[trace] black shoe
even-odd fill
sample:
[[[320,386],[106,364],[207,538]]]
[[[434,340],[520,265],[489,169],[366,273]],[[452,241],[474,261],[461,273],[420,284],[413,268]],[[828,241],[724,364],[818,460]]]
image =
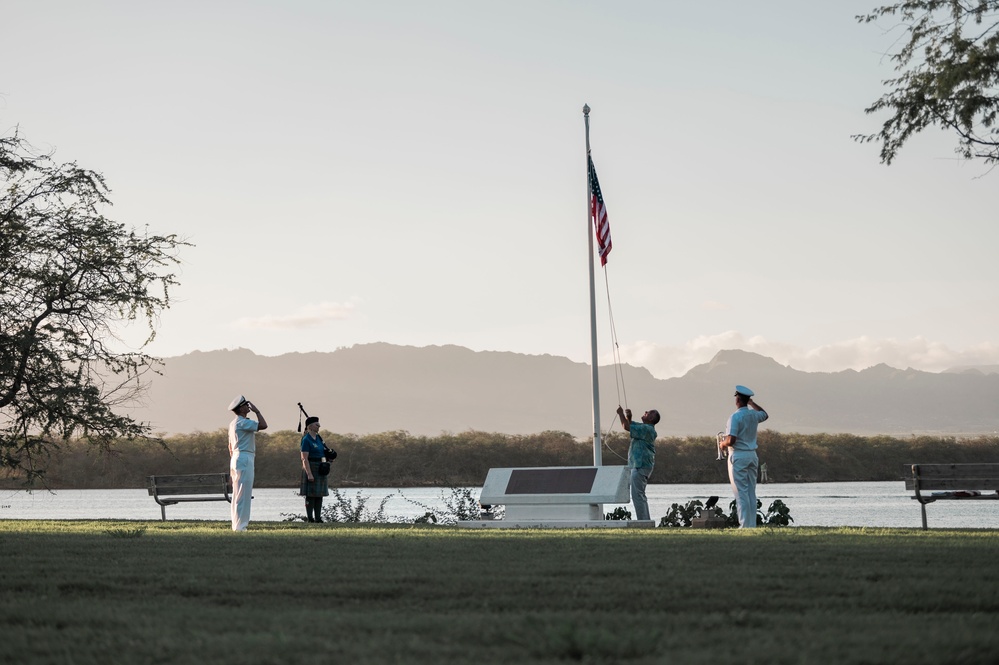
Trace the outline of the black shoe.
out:
[[[324,521],[320,518],[316,518],[314,521],[318,523],[322,523]]]
[[[307,522],[311,523],[317,521],[310,517],[308,517],[307,520]]]

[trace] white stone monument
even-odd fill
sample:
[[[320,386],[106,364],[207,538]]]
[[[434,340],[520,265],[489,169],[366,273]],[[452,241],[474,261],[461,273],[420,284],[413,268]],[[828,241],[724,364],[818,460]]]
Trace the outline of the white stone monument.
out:
[[[459,526],[486,528],[528,528],[653,527],[654,521],[620,520],[604,520],[603,504],[627,504],[630,500],[629,489],[630,469],[623,466],[495,468],[489,470],[480,497],[480,503],[484,506],[505,505],[505,516],[501,519],[458,522]]]

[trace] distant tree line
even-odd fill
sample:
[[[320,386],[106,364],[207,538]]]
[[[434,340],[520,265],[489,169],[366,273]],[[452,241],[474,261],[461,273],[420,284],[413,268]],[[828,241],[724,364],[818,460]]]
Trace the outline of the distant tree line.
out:
[[[579,441],[566,432],[550,431],[523,436],[472,431],[428,437],[398,431],[360,436],[322,433],[327,443],[339,453],[331,472],[332,487],[481,486],[490,468],[592,465],[592,441]],[[966,463],[999,461],[999,437],[878,436],[868,437],[845,434],[800,434],[763,431],[760,435],[760,459],[766,463],[770,482],[882,481],[900,479],[904,463]],[[143,488],[149,475],[225,472],[228,468],[227,433],[223,430],[170,437],[163,440],[119,440],[106,452],[77,439],[62,442],[47,461],[46,474],[34,486],[54,489]],[[714,437],[668,437],[657,440],[657,460],[651,483],[727,483],[726,464],[717,460]],[[301,465],[299,451],[300,434],[292,430],[257,434],[256,487],[293,487],[298,484]],[[623,433],[612,433],[604,439],[603,464],[622,465],[626,459],[629,440]],[[3,488],[24,488],[28,477],[11,472],[0,480]]]

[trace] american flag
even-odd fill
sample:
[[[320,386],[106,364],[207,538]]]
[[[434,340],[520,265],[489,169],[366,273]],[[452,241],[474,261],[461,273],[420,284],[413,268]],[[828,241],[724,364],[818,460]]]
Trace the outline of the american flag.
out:
[[[594,224],[595,234],[598,246],[598,251],[601,261],[601,266],[606,266],[607,257],[612,248],[612,244],[606,207],[601,192],[592,158],[588,158],[590,197],[590,214]]]

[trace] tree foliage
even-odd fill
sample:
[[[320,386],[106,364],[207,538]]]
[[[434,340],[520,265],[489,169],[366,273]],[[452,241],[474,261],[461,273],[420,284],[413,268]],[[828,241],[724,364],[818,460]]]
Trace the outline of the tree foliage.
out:
[[[115,439],[146,436],[149,427],[117,413],[113,408],[141,392],[140,376],[156,367],[157,360],[140,351],[122,352],[115,349],[122,326],[138,320],[147,323],[151,342],[158,313],[169,305],[169,288],[176,283],[171,268],[178,263],[176,251],[184,242],[175,237],[139,233],[105,217],[101,211],[111,204],[103,175],[72,163],[60,164],[36,150],[16,132],[0,139],[0,388],[0,466],[34,480],[43,473],[45,456],[71,435],[105,448]]]
[[[883,83],[890,90],[865,110],[869,114],[887,111],[891,114],[877,134],[855,136],[858,141],[881,143],[881,162],[890,164],[906,141],[913,135],[931,126],[955,132],[959,141],[956,152],[966,159],[982,159],[989,165],[999,164],[999,128],[996,123],[999,106],[999,0],[909,0],[884,6],[856,18],[861,23],[879,22],[887,18],[900,20],[906,35],[899,40],[900,48],[890,56],[899,75]]]
[[[490,468],[515,467],[586,466],[592,463],[592,440],[577,440],[565,432],[547,432],[531,435],[512,435],[474,431],[428,437],[392,432],[362,435],[334,433],[322,430],[324,441],[338,452],[329,477],[330,487],[481,487]],[[782,433],[760,430],[760,460],[767,463],[770,482],[901,481],[904,466],[914,463],[979,463],[995,461],[999,435],[964,438],[932,436],[904,437]],[[114,489],[146,487],[147,476],[227,472],[229,461],[226,429],[166,437],[163,441],[143,440],[115,447],[112,455],[103,454],[78,438],[64,442],[46,470],[46,484],[53,489]],[[716,439],[713,435],[700,437],[662,437],[657,440],[656,466],[650,481],[654,484],[729,484],[726,464],[716,459]],[[302,434],[292,430],[268,431],[257,434],[255,487],[297,487],[301,473],[300,442]],[[23,481],[21,477],[0,478],[0,488],[18,488]],[[610,454],[604,460],[607,465],[620,465],[625,462]],[[613,444],[626,452],[628,439]]]

